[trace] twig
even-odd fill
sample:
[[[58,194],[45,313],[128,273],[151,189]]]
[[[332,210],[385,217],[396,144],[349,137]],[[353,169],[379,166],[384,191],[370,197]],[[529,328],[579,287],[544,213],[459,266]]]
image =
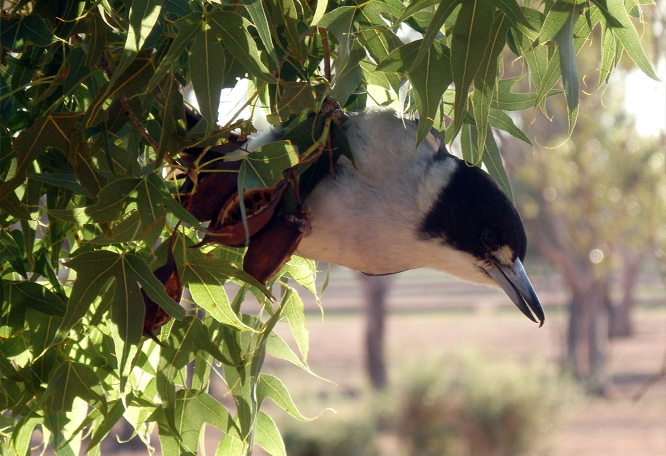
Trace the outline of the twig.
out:
[[[324,49],[324,74],[329,83],[331,82],[330,52],[327,30],[325,27],[319,27],[318,30],[320,35],[322,39],[322,45]]]
[[[126,100],[122,97],[118,95],[118,99],[123,109],[125,114],[134,125],[136,129],[140,132],[142,136],[156,152],[159,148],[158,143],[152,138],[147,130],[133,112]],[[109,80],[113,78],[113,73],[109,66],[109,63],[106,57],[108,51],[104,50],[101,57],[100,61],[102,69],[104,70]],[[164,159],[170,164],[173,164],[170,157]]]

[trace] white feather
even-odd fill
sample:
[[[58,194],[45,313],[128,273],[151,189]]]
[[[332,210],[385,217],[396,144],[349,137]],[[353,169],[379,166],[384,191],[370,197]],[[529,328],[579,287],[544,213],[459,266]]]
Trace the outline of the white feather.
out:
[[[345,266],[369,274],[384,274],[424,267],[429,267],[447,272],[469,281],[494,284],[492,280],[478,270],[479,263],[473,256],[455,249],[439,239],[428,239],[419,235],[418,228],[457,168],[459,162],[452,158],[433,160],[441,145],[441,138],[431,134],[415,149],[417,126],[415,122],[398,118],[392,110],[372,109],[352,116],[344,126],[353,155],[356,168],[344,156],[339,159],[335,177],[330,176],[321,181],[306,201],[312,212],[312,234],[302,240],[296,253],[306,258]]]

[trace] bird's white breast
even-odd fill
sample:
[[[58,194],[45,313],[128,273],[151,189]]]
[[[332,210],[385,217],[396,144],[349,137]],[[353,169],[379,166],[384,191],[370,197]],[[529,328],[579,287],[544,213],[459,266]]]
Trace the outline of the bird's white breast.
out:
[[[428,240],[419,235],[418,228],[427,212],[433,205],[457,165],[453,158],[438,160],[432,159],[440,147],[441,139],[431,135],[415,150],[416,126],[414,122],[397,118],[392,110],[376,109],[351,116],[344,127],[354,156],[356,168],[344,157],[339,160],[335,176],[329,176],[319,183],[305,203],[312,209],[312,234],[302,240],[297,251],[298,255],[324,262],[343,265],[369,274],[384,274],[422,267],[432,267],[443,270],[456,268],[441,267],[442,262],[452,261],[457,264],[464,259],[455,259],[461,253],[442,245],[441,240]],[[465,257],[464,262],[469,265],[469,259]]]

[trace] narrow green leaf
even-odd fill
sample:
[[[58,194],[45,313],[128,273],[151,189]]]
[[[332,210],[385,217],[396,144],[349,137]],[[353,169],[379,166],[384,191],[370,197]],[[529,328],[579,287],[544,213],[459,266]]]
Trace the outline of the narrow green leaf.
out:
[[[318,0],[316,3],[316,8],[311,21],[310,26],[318,26],[320,21],[326,12],[328,4],[328,0]]]
[[[285,445],[275,423],[270,416],[261,411],[259,411],[256,424],[256,432],[255,441],[266,451],[273,456],[287,456]]]
[[[135,59],[153,28],[158,20],[163,2],[160,0],[135,0],[130,3],[128,32],[120,62],[117,66],[106,90],[107,94],[114,86],[129,67],[131,62]]]
[[[79,180],[76,175],[70,174],[44,173],[36,174],[38,173],[28,173],[26,177],[57,187],[63,187],[85,196],[91,197],[90,193],[86,189],[82,187]]]
[[[500,129],[506,132],[532,146],[532,143],[523,131],[519,128],[515,124],[510,116],[501,110],[495,108],[491,108],[489,114],[489,123],[493,128]]]
[[[271,83],[275,83],[276,79],[268,70],[262,62],[260,58],[256,44],[247,29],[250,24],[248,20],[237,14],[230,12],[218,11],[210,14],[209,25],[218,33],[222,36],[222,42],[235,58],[239,60],[251,75],[264,82]]]
[[[307,364],[307,357],[309,345],[309,338],[308,331],[305,325],[304,305],[298,293],[293,292],[285,303],[285,307],[282,311],[282,315],[288,319],[289,325],[300,352],[304,364]]]
[[[194,12],[175,21],[174,24],[178,29],[178,33],[176,37],[170,45],[169,49],[158,65],[147,86],[146,91],[149,92],[153,90],[171,68],[176,61],[185,50],[195,36],[199,31],[203,21],[201,12]]]
[[[268,374],[261,374],[259,382],[257,386],[257,402],[261,405],[264,399],[269,398],[273,400],[278,406],[295,418],[302,421],[310,421],[314,419],[303,416],[297,408],[286,388],[279,378]]]
[[[461,4],[461,0],[444,0],[440,2],[420,45],[417,55],[412,64],[414,66],[420,62],[426,54],[440,32],[441,27],[442,27],[447,19],[453,12]]]
[[[491,34],[493,27],[493,7],[480,0],[465,2],[459,13],[453,29],[451,48],[451,61],[457,63],[451,66],[455,90],[455,98],[453,129],[456,133],[461,128],[467,108],[468,90],[486,56],[486,45],[493,42]]]
[[[513,200],[513,195],[511,185],[503,165],[500,152],[489,126],[486,138],[486,153],[483,154],[483,162],[489,172],[489,173],[511,200]]]
[[[474,92],[472,98],[472,105],[478,134],[477,149],[482,150],[485,146],[486,134],[491,103],[495,97],[497,87],[496,83],[498,76],[498,60],[506,44],[507,34],[511,22],[503,14],[495,14],[490,33],[491,40],[487,45],[485,54],[474,79]]]
[[[643,72],[654,80],[660,81],[654,70],[641,45],[639,36],[630,18],[623,0],[607,0],[609,13],[621,24],[621,27],[612,29],[620,42],[631,58]]]
[[[576,4],[576,0],[556,0],[550,7],[547,14],[540,31],[538,41],[536,45],[544,44],[554,39],[571,20],[571,16],[574,10]]]
[[[560,57],[561,72],[565,96],[567,100],[568,115],[569,121],[569,135],[571,134],[576,121],[578,110],[579,85],[576,58],[576,49],[574,41],[574,28],[579,12],[582,7],[575,7],[569,11],[567,20],[556,35],[555,40],[558,46]]]
[[[181,273],[182,284],[189,289],[195,302],[204,309],[214,318],[218,321],[243,331],[252,330],[243,323],[231,307],[225,291],[223,285],[231,276],[224,274],[225,270],[229,265],[217,259],[201,258],[184,264]]]
[[[225,73],[225,52],[218,40],[215,32],[205,24],[195,37],[190,50],[189,63],[189,68],[192,85],[199,106],[199,110],[206,121],[206,134],[209,135],[217,125],[218,110],[220,102],[220,97],[224,80],[218,76]]]
[[[19,246],[14,238],[6,230],[0,230],[0,253],[4,261],[8,261],[15,271],[26,279],[28,278],[27,271],[24,262],[24,256]]]
[[[416,142],[416,147],[425,139],[433,124],[442,95],[453,81],[453,73],[449,51],[436,40],[416,65],[411,67],[406,74],[413,86],[416,105],[419,111],[419,118]]]
[[[262,0],[243,0],[243,3],[249,14],[260,38],[266,50],[275,63],[279,63],[275,50],[271,36],[271,31],[263,4]],[[319,1],[316,7],[319,8]]]

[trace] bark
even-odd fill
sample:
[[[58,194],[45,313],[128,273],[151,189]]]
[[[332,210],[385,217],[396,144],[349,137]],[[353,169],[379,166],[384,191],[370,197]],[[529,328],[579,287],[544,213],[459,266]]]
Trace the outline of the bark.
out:
[[[385,388],[388,382],[384,352],[384,343],[386,308],[386,296],[392,280],[390,276],[372,276],[360,275],[361,282],[366,303],[365,365],[367,374],[374,389],[381,390]]]

